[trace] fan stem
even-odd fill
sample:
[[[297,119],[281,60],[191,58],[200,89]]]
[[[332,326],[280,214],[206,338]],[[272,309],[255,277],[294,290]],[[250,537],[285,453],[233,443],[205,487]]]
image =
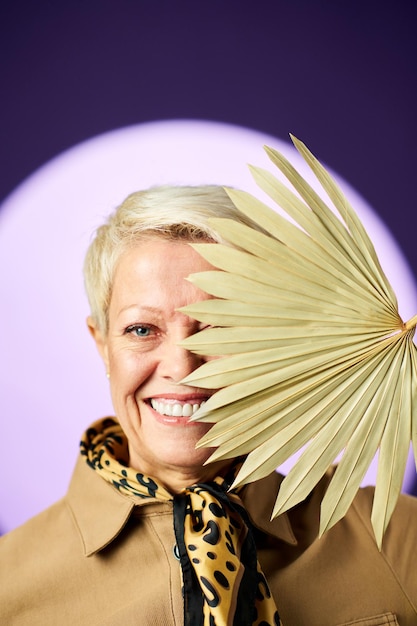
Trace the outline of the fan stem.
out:
[[[404,324],[404,329],[408,331],[416,327],[417,323],[417,315],[414,315],[413,317]]]

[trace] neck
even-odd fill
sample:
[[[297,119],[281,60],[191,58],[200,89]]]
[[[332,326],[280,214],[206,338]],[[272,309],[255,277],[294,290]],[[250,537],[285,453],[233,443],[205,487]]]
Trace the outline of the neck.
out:
[[[233,462],[233,460],[219,461],[207,465],[187,468],[180,468],[169,466],[159,469],[155,469],[155,467],[144,467],[143,460],[140,464],[135,464],[134,460],[131,456],[130,461],[130,466],[155,480],[173,495],[178,494],[186,488],[197,483],[205,483],[211,481],[217,476],[224,475]]]

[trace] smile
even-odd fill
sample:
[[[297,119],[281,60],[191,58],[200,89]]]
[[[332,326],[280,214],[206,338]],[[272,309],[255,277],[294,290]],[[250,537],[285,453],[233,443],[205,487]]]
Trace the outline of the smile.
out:
[[[167,416],[178,417],[191,417],[200,408],[206,403],[205,399],[200,402],[188,403],[170,402],[166,400],[155,399],[151,399],[150,402],[151,405],[154,410],[161,415]]]

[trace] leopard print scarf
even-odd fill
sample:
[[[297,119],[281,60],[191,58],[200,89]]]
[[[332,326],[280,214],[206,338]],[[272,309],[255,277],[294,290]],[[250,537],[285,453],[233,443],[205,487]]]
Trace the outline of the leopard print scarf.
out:
[[[112,418],[105,418],[94,423],[84,434],[81,441],[81,455],[85,457],[87,464],[122,493],[144,498],[173,501],[174,527],[183,575],[185,626],[277,626],[281,624],[275,604],[256,556],[256,548],[247,514],[236,491],[228,491],[239,466],[233,467],[226,476],[217,478],[209,483],[192,485],[174,496],[154,480],[128,466],[128,449],[127,440],[118,422]]]

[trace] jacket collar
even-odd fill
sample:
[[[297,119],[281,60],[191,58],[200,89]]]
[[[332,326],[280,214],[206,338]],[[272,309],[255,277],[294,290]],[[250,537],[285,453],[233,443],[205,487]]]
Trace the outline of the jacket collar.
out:
[[[284,477],[276,472],[275,472],[262,479],[250,484],[242,490],[241,497],[250,518],[255,527],[267,534],[293,545],[297,545],[297,540],[292,528],[289,516],[286,512],[272,519],[272,514],[278,492]]]
[[[134,496],[123,495],[104,480],[86,464],[85,459],[79,456],[68,491],[66,501],[72,513],[82,544],[85,556],[91,556],[106,547],[120,534],[135,508],[153,504],[172,507],[172,502],[162,503],[152,498],[142,500]],[[242,490],[241,497],[251,520],[255,526],[264,532],[290,544],[296,545],[297,541],[291,526],[289,516],[285,513],[270,521],[271,515],[279,487],[283,477],[275,473],[265,478],[249,485]]]
[[[75,468],[68,491],[66,500],[72,512],[82,543],[85,556],[90,556],[110,544],[119,534],[128,520],[135,505],[130,498],[120,493],[89,467],[83,457],[79,456]]]

